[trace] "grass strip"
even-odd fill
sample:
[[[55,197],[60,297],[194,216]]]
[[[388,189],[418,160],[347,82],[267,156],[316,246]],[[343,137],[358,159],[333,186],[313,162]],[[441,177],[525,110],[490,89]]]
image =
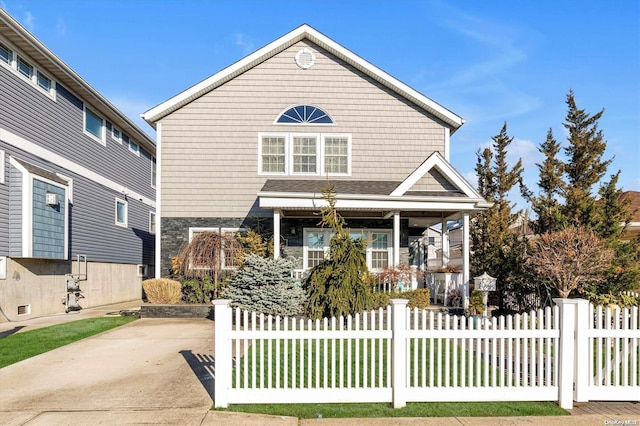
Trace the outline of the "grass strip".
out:
[[[422,403],[408,403],[405,408],[395,409],[388,403],[360,403],[338,404],[234,404],[225,409],[216,409],[216,410],[296,417],[302,419],[318,418],[320,414],[324,418],[374,418],[397,417],[500,417],[523,416],[562,416],[570,414],[553,402],[526,402],[444,402]]]
[[[122,317],[106,317],[90,318],[14,334],[0,339],[0,368],[49,351],[74,342],[103,332],[133,321],[138,318],[130,316]]]

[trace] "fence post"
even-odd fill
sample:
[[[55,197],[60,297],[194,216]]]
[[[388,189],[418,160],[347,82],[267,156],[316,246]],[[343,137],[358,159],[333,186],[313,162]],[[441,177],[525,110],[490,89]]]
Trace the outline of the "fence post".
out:
[[[218,299],[213,301],[214,307],[214,373],[214,404],[215,408],[225,408],[228,406],[227,395],[231,385],[232,369],[232,358],[231,343],[229,337],[229,333],[232,327],[232,311],[229,305],[232,300],[224,299]]]
[[[557,356],[558,370],[558,402],[560,407],[564,409],[573,409],[574,383],[575,337],[576,305],[577,305],[577,299],[554,298],[553,301],[559,306],[560,314],[560,329],[559,348]]]
[[[575,364],[574,377],[575,383],[574,400],[578,402],[587,402],[588,399],[585,393],[589,384],[589,377],[592,373],[589,368],[590,355],[591,351],[589,345],[588,330],[592,327],[593,319],[589,317],[589,308],[590,304],[587,300],[581,299],[576,299],[575,339],[575,351],[574,360]]]
[[[407,313],[407,309],[408,299],[393,299],[390,301],[392,309],[392,358],[391,369],[392,402],[393,408],[402,408],[406,406],[406,363],[407,359],[406,352],[407,345],[406,341]]]

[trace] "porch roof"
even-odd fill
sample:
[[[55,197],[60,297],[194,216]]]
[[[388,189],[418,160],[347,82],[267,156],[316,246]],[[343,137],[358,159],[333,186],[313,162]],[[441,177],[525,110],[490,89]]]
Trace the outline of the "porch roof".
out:
[[[320,179],[268,179],[257,194],[261,208],[279,210],[285,215],[293,215],[297,211],[317,211],[326,205],[322,192],[329,182],[333,186],[336,194],[336,206],[338,210],[356,212],[369,212],[366,216],[370,217],[372,212],[378,212],[378,217],[389,217],[390,212],[401,212],[402,216],[439,218],[448,217],[452,219],[465,212],[475,212],[487,207],[486,201],[481,198],[472,198],[460,191],[407,191],[401,195],[391,195],[402,182],[394,181],[332,180],[328,182]]]

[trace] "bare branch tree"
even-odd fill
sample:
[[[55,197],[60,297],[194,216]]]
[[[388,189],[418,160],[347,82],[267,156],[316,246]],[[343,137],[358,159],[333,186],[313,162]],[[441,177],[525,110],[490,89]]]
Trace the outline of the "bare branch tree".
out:
[[[568,227],[562,230],[541,235],[533,241],[533,246],[527,261],[536,273],[552,282],[559,292],[561,297],[567,298],[573,289],[581,289],[585,284],[599,282],[604,279],[614,257],[614,251],[606,245],[605,241],[593,232],[581,227]]]

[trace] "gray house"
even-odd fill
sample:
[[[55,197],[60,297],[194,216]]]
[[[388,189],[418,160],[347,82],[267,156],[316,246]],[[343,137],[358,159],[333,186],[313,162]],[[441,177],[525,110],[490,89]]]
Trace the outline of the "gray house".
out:
[[[317,212],[325,203],[321,191],[329,179],[337,192],[337,208],[347,220],[351,235],[367,239],[367,263],[373,271],[411,261],[410,241],[423,236],[427,227],[460,219],[464,223],[463,264],[465,282],[469,280],[468,233],[470,216],[488,205],[449,163],[450,136],[465,122],[458,116],[305,24],[266,46],[143,114],[146,121],[156,128],[158,137],[158,210],[160,231],[157,235],[156,274],[167,274],[180,246],[202,230],[233,231],[261,222],[274,231],[276,257],[285,252],[301,259],[300,271],[313,267],[325,256],[331,235],[329,230],[319,228]]]
[[[61,301],[67,296],[67,279],[71,277],[79,285],[81,292],[80,306],[87,307],[141,299],[141,280],[154,271],[155,217],[155,142],[9,15],[0,8],[0,322],[17,320],[66,311]]]

